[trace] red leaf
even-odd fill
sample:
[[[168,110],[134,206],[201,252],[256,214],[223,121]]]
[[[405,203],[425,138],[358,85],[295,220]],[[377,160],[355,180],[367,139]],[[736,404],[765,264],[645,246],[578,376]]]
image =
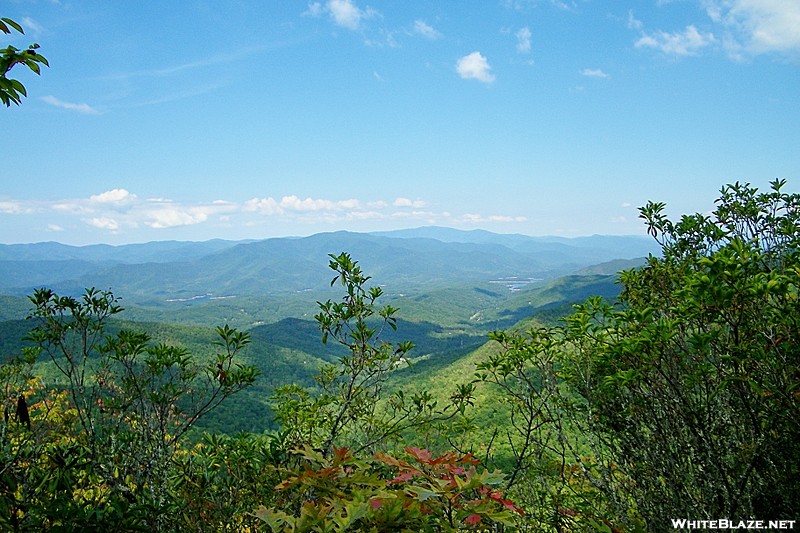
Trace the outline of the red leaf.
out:
[[[405,451],[419,462],[429,463],[432,457],[432,453],[426,450],[415,447],[406,447]]]
[[[477,514],[472,514],[465,519],[464,522],[471,525],[475,525],[481,522],[481,516]]]
[[[387,482],[390,484],[399,483],[410,481],[414,478],[412,472],[403,472]]]
[[[349,449],[346,447],[337,448],[336,446],[333,447],[334,453],[334,457],[336,462],[342,462],[347,459],[349,459]]]

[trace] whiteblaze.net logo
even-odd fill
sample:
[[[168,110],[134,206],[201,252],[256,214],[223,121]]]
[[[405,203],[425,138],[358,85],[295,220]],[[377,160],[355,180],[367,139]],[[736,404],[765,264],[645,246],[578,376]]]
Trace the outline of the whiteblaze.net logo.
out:
[[[732,520],[728,519],[708,520],[676,519],[672,519],[672,523],[673,529],[686,530],[701,530],[705,529],[712,530],[793,530],[797,520]]]

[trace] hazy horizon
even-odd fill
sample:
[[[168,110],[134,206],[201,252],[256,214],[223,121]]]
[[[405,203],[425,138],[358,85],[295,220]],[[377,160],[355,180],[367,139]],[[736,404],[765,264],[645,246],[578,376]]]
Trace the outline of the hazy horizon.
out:
[[[516,235],[536,239],[564,239],[568,240],[595,237],[610,237],[650,239],[646,234],[622,234],[616,235],[596,233],[592,234],[568,236],[552,235],[531,235],[518,232],[507,232],[487,230],[482,228],[462,229],[445,226],[435,226],[431,225],[401,228],[386,230],[362,231],[339,229],[302,234],[293,234],[270,236],[259,238],[243,238],[239,239],[220,237],[213,237],[206,239],[157,239],[145,241],[117,242],[95,242],[77,243],[67,242],[55,239],[41,241],[17,242],[0,242],[2,246],[47,244],[52,243],[69,246],[82,247],[99,245],[117,247],[132,245],[138,245],[162,242],[176,242],[199,243],[213,241],[245,242],[272,239],[301,239],[319,235],[343,232],[361,234],[377,234],[414,231],[430,229],[452,230],[464,232],[482,231],[503,236],[512,236]]]

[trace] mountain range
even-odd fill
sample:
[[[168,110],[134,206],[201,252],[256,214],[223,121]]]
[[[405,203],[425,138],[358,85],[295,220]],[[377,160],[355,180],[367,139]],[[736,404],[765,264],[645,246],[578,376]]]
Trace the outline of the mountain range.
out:
[[[547,280],[578,272],[614,260],[633,260],[658,252],[655,243],[641,236],[595,236],[570,239],[493,233],[479,230],[463,231],[438,227],[424,227],[415,229],[375,233],[331,232],[300,238],[275,238],[253,241],[154,242],[116,246],[94,245],[77,247],[52,242],[31,244],[0,245],[0,294],[23,296],[44,285],[62,294],[78,294],[86,287],[110,288],[137,305],[154,305],[196,299],[241,297],[307,291],[324,292],[331,277],[327,255],[348,252],[386,291],[416,293],[469,283]]]
[[[434,227],[407,230],[376,233],[332,232],[300,238],[277,238],[253,241],[156,242],[118,246],[98,245],[77,247],[56,243],[0,245],[0,354],[17,354],[29,323],[30,302],[25,297],[38,287],[48,287],[62,295],[79,295],[87,286],[112,290],[126,309],[112,328],[126,327],[149,332],[156,341],[182,345],[194,353],[207,354],[213,347],[213,326],[227,324],[247,330],[254,340],[241,357],[264,372],[256,385],[204,421],[203,428],[232,433],[276,428],[268,405],[276,387],[293,382],[312,387],[314,374],[321,363],[334,361],[341,353],[335,343],[322,344],[314,315],[318,310],[317,301],[340,298],[341,286],[329,286],[334,273],[328,268],[329,254],[350,253],[374,284],[385,289],[381,304],[390,303],[400,309],[397,332],[389,331],[385,340],[411,340],[416,346],[411,355],[414,368],[397,373],[397,383],[427,379],[451,380],[484,344],[490,330],[510,328],[522,321],[554,322],[569,312],[571,305],[593,295],[613,298],[619,293],[616,272],[639,265],[648,254],[659,252],[654,242],[642,237],[593,236],[571,239],[502,234]],[[59,379],[57,374],[43,366],[51,381]]]

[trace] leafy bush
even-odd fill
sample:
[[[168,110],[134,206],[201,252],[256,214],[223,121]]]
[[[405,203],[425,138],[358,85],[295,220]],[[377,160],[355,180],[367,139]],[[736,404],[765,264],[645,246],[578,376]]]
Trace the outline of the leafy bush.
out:
[[[80,299],[61,296],[42,288],[29,298],[35,307],[30,319],[37,321],[27,338],[36,345],[3,366],[4,403],[17,402],[16,418],[6,416],[1,427],[3,460],[0,522],[12,529],[90,528],[131,530],[167,527],[179,506],[173,495],[173,462],[186,432],[203,416],[218,406],[223,400],[253,383],[257,370],[234,363],[236,354],[249,343],[248,335],[227,327],[217,328],[219,353],[211,360],[202,362],[181,348],[152,344],[148,335],[124,330],[106,337],[105,326],[110,317],[122,311],[113,293],[88,289]],[[45,391],[30,386],[38,382],[32,375],[32,364],[45,353],[67,381],[66,391]],[[38,398],[37,402],[28,409],[26,399]],[[23,384],[29,388],[25,393],[20,388]]]
[[[330,285],[340,283],[346,292],[340,301],[317,302],[321,311],[315,316],[321,330],[323,344],[333,340],[347,349],[346,354],[338,358],[337,363],[323,366],[315,377],[318,387],[312,390],[293,384],[278,388],[274,397],[276,418],[288,433],[292,445],[318,447],[329,455],[335,446],[348,446],[357,451],[369,450],[400,438],[407,430],[453,419],[472,399],[472,387],[467,385],[456,388],[449,405],[440,408],[428,392],[406,395],[400,391],[386,398],[383,390],[388,376],[400,365],[408,364],[407,354],[415,346],[409,341],[391,343],[381,339],[385,328],[396,329],[398,309],[388,305],[379,308],[377,301],[383,294],[381,287],[366,287],[370,277],[365,275],[348,253],[331,254],[330,268],[337,273]]]
[[[787,518],[800,513],[800,373],[800,195],[782,193],[783,181],[774,181],[770,192],[761,193],[748,185],[736,184],[723,188],[714,213],[685,216],[675,223],[663,216],[663,203],[651,203],[640,210],[650,232],[662,246],[662,256],[649,258],[644,268],[622,273],[623,290],[618,303],[592,298],[577,307],[559,328],[535,329],[526,334],[495,334],[506,348],[504,356],[486,361],[479,368],[479,376],[505,388],[525,423],[511,421],[519,436],[546,445],[555,441],[554,455],[576,465],[603,496],[610,516],[632,524],[639,515],[651,529],[662,529],[674,517]],[[534,452],[527,446],[519,448],[518,465],[528,463]],[[594,466],[587,467],[581,456],[590,451]],[[546,425],[550,431],[532,431]]]
[[[260,508],[255,514],[274,531],[344,531],[348,530],[397,531],[449,531],[490,528],[495,524],[514,524],[513,516],[525,514],[496,487],[504,482],[501,472],[477,471],[478,462],[471,456],[460,456],[453,452],[437,457],[426,451],[411,446],[405,449],[407,459],[399,459],[384,453],[378,453],[369,458],[359,458],[346,448],[336,448],[330,458],[306,446],[296,451],[297,463],[283,474],[283,480],[278,486],[280,497],[273,508]]]

